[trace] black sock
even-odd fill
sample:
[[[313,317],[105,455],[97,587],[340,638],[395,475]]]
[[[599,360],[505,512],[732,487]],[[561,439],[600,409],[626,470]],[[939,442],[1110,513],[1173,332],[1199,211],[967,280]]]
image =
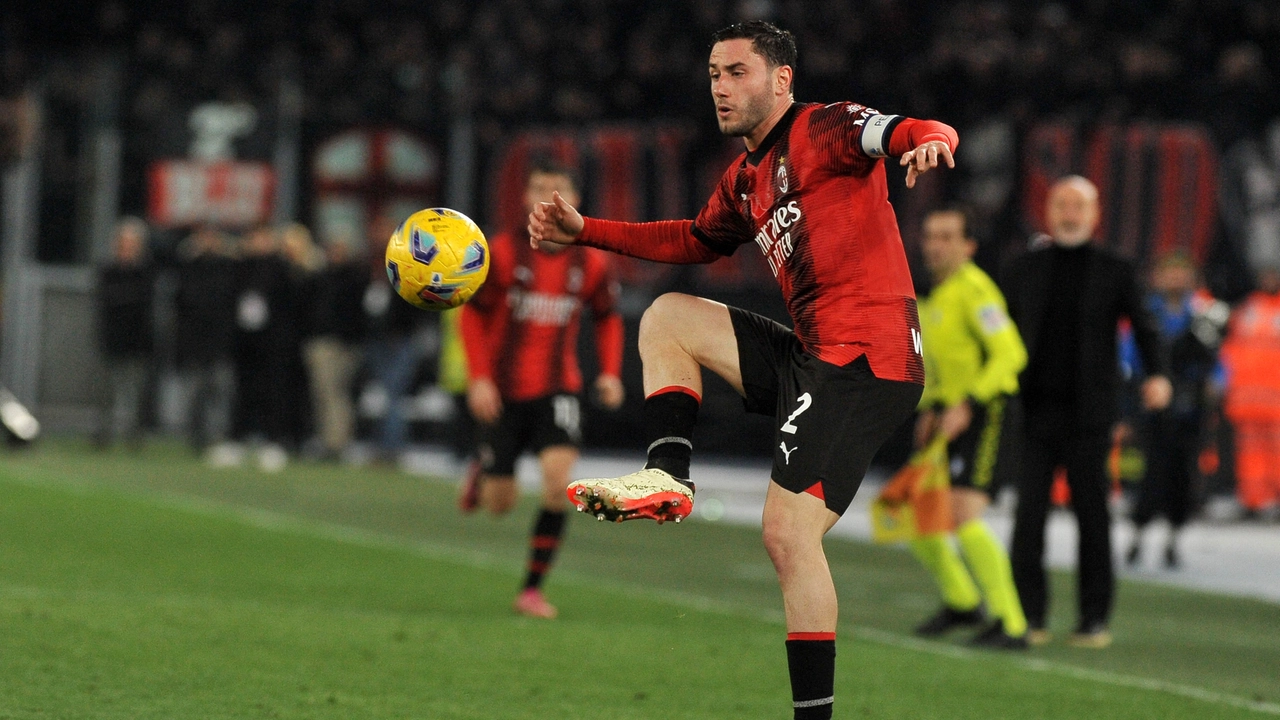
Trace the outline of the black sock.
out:
[[[789,633],[786,643],[793,699],[794,720],[827,720],[831,719],[834,699],[835,632],[822,633]]]
[[[542,509],[537,517],[531,541],[531,551],[524,589],[539,588],[545,574],[549,569],[562,536],[566,517],[566,512]]]
[[[646,398],[644,406],[644,421],[648,451],[648,460],[645,467],[660,469],[681,480],[687,480],[690,474],[689,469],[692,447],[692,434],[701,400],[687,388],[674,386],[660,390]]]

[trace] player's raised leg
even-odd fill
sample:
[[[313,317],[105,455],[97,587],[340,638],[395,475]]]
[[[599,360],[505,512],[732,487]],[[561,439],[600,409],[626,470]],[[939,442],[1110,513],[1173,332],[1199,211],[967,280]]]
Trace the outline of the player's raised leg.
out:
[[[570,445],[558,445],[545,448],[539,454],[543,483],[541,505],[532,530],[530,545],[530,553],[525,582],[515,604],[516,611],[527,616],[551,619],[556,617],[558,610],[546,600],[541,590],[543,582],[553,563],[564,532],[566,518],[565,487],[569,484],[570,473],[578,458],[578,450]]]
[[[570,484],[567,494],[578,510],[594,513],[598,519],[619,521],[636,518],[679,521],[692,511],[694,487],[689,480],[689,466],[693,446],[692,437],[702,394],[701,367],[717,373],[741,394],[742,386],[735,333],[727,306],[720,303],[679,293],[668,293],[656,299],[643,315],[639,333],[639,349],[643,364],[645,394],[644,419],[648,457],[644,470],[616,479],[584,479]]]
[[[775,567],[783,595],[787,632],[786,644],[795,718],[830,718],[834,699],[835,640],[838,611],[836,593],[822,545],[822,538],[840,517],[821,499],[809,493],[794,493],[771,481],[767,492],[763,517],[763,536],[765,546]]]

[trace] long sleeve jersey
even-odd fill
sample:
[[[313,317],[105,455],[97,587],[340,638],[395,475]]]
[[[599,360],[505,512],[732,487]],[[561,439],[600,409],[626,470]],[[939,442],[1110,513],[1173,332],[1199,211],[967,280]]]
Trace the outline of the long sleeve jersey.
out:
[[[953,406],[969,398],[984,403],[1001,394],[1012,394],[1018,390],[1018,375],[1027,363],[1027,352],[1018,331],[1008,315],[1004,297],[990,277],[973,263],[965,263],[920,301],[920,318],[927,380],[920,406]]]
[[[618,289],[605,256],[587,248],[571,247],[551,253],[531,249],[527,234],[499,233],[490,240],[491,262],[490,274],[481,290],[462,308],[461,329],[470,377],[493,379],[505,401],[525,401],[560,393],[577,393],[583,388],[577,353],[577,341],[581,312],[585,305],[592,310],[600,372],[617,376],[621,373],[623,346],[623,322],[615,307]]]
[[[826,362],[842,366],[864,355],[876,377],[923,384],[924,378],[915,295],[893,208],[890,204],[883,158],[904,153],[929,140],[941,140],[954,150],[959,138],[946,124],[887,115],[855,103],[839,102],[826,105],[795,103],[755,150],[740,156],[725,173],[711,198],[693,221],[623,223],[587,218],[578,242],[641,258],[672,263],[710,262],[753,243],[766,259],[780,286],[796,335],[807,352]]]

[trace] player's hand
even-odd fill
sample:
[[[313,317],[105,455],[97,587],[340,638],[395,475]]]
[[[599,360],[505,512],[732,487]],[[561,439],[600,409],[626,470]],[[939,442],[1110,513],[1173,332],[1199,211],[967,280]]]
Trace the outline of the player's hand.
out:
[[[620,378],[614,375],[602,374],[596,378],[595,385],[596,396],[600,404],[607,409],[616,410],[622,406],[625,396],[624,386]]]
[[[1173,392],[1172,385],[1168,378],[1162,375],[1151,376],[1141,385],[1141,394],[1143,406],[1147,411],[1158,411],[1167,408],[1171,401]]]
[[[938,424],[938,430],[949,442],[953,441],[970,427],[973,415],[969,400],[965,400],[954,406],[948,408],[942,412]]]
[[[931,410],[918,413],[914,431],[914,447],[917,449],[923,448],[929,441],[936,430],[938,414]]]
[[[467,401],[469,410],[475,419],[482,424],[491,425],[498,420],[502,412],[502,402],[500,393],[496,385],[490,378],[478,378],[469,383],[467,391]]]
[[[584,221],[580,213],[557,192],[553,193],[553,202],[540,202],[529,215],[528,231],[532,248],[536,249],[540,240],[560,244],[573,244],[584,227]]]
[[[955,168],[955,163],[951,149],[946,143],[939,141],[929,141],[903,154],[900,158],[900,165],[907,167],[906,185],[909,189],[914,187],[918,176],[922,175],[939,165],[940,161],[944,161],[949,168]]]

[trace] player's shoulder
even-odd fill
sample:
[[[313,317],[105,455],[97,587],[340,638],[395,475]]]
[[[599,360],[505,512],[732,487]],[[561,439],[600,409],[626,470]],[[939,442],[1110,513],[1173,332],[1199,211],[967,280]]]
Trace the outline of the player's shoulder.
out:
[[[996,283],[990,275],[976,264],[972,262],[966,262],[957,272],[957,280],[970,290],[978,294],[999,296],[1000,292]]]
[[[838,101],[824,104],[818,103],[802,103],[800,112],[812,121],[837,117],[850,119],[851,121],[864,120],[868,117],[879,114],[877,110],[863,104],[852,101]]]

